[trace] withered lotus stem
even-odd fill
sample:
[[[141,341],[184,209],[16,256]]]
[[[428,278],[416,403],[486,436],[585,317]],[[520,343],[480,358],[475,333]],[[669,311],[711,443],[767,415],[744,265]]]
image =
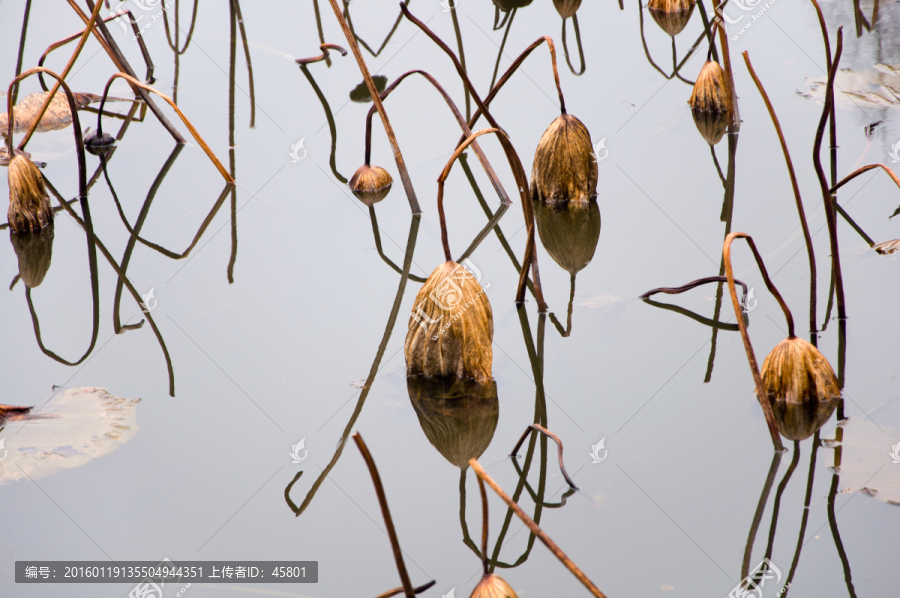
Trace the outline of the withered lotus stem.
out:
[[[774,348],[766,358],[761,369],[761,378],[770,400],[781,400],[793,403],[824,402],[841,397],[836,375],[827,360],[816,347],[801,338],[794,337],[785,339]]]
[[[468,469],[470,459],[480,457],[491,443],[499,419],[499,405],[496,381],[482,383],[472,380],[461,380],[457,378],[410,376],[407,380],[408,393],[422,429],[430,443],[451,463],[462,469]]]
[[[582,0],[553,0],[554,5],[560,16],[564,19],[570,18],[575,15],[581,6]]]
[[[10,162],[8,170],[9,193],[10,203],[8,211],[8,219],[11,229],[15,232],[36,231],[48,225],[52,220],[52,213],[49,199],[42,176],[38,168],[29,159],[17,154]]]
[[[688,102],[693,110],[705,112],[720,112],[728,114],[733,113],[733,102],[728,90],[725,72],[719,64],[712,60],[708,60],[701,69]]]
[[[495,574],[491,574],[483,577],[481,581],[475,588],[470,598],[518,598],[513,589],[499,576]]]
[[[543,135],[536,150],[533,165],[531,187],[532,199],[549,202],[587,202],[596,198],[598,175],[598,166],[595,159],[589,131],[581,121],[572,115],[564,114],[552,122]]]
[[[656,23],[667,33],[673,37],[680,33],[686,26],[690,20],[695,4],[695,0],[650,0],[648,6],[650,14]]]
[[[463,267],[451,260],[437,267],[428,278],[416,296],[404,348],[408,375],[441,376],[473,379],[482,382],[491,381],[493,323],[491,307],[484,290],[476,278]]]
[[[39,231],[15,233],[10,230],[10,240],[17,258],[20,276],[25,285],[29,288],[34,288],[40,285],[49,269],[51,264],[52,250],[54,235],[54,227],[52,223]]]
[[[383,200],[388,194],[391,188],[393,181],[391,175],[383,168],[376,166],[363,165],[354,173],[349,182],[349,186],[354,195],[361,201],[367,205],[371,206]]]

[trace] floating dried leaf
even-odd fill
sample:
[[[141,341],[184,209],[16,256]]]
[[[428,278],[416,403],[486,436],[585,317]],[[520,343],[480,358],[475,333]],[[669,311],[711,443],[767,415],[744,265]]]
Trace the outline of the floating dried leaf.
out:
[[[35,131],[42,132],[56,130],[67,127],[72,121],[72,116],[66,96],[63,91],[58,91],[50,103],[39,124]],[[15,106],[13,111],[15,119],[14,132],[25,130],[31,126],[50,92],[36,92],[25,97]],[[93,102],[99,101],[101,96],[85,93],[73,93],[78,108],[82,108]],[[4,112],[0,116],[0,129],[5,133],[8,128],[8,113]]]

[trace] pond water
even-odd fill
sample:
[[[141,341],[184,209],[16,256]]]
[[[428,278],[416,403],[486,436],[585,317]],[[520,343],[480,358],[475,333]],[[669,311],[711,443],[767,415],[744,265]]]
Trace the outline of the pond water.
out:
[[[66,417],[65,389],[100,388],[134,403],[124,443],[30,481],[20,476],[0,486],[5,516],[0,545],[0,595],[125,597],[133,585],[16,585],[12,565],[21,560],[316,560],[318,584],[191,585],[189,595],[372,596],[401,585],[368,469],[348,434],[361,433],[378,466],[413,585],[437,581],[423,596],[468,596],[480,578],[481,506],[475,472],[458,466],[435,426],[479,435],[480,463],[607,596],[726,596],[766,557],[779,572],[760,592],[796,596],[896,596],[900,465],[890,454],[900,439],[900,369],[896,355],[900,254],[878,255],[869,245],[899,237],[894,211],[900,192],[888,176],[873,169],[839,189],[837,199],[861,232],[837,215],[847,319],[841,322],[829,298],[830,250],[822,195],[811,157],[823,103],[809,87],[826,76],[824,46],[814,6],[807,2],[725,6],[741,128],[711,148],[697,130],[687,101],[707,50],[700,4],[674,42],[640,2],[584,2],[565,24],[550,0],[525,2],[500,26],[491,2],[417,0],[408,7],[457,52],[461,41],[467,73],[482,97],[521,51],[542,35],[553,36],[567,110],[585,123],[597,148],[600,239],[575,278],[554,259],[560,250],[543,227],[536,247],[548,313],[540,315],[533,293],[518,307],[514,298],[527,238],[523,209],[500,143],[490,135],[480,143],[513,202],[473,251],[466,250],[502,205],[472,151],[448,175],[444,197],[450,248],[477,269],[493,311],[493,374],[498,405],[422,407],[407,383],[403,346],[417,291],[443,258],[436,181],[460,137],[459,126],[437,92],[422,77],[410,77],[385,102],[423,214],[413,218],[382,122],[373,119],[371,164],[386,168],[396,183],[373,211],[350,194],[346,182],[364,160],[367,92],[351,94],[364,80],[351,53],[298,68],[294,58],[317,56],[322,41],[350,48],[327,0],[239,5],[181,3],[178,25],[170,2],[172,49],[156,3],[125,3],[139,17],[159,91],[172,97],[238,183],[232,191],[169,106],[156,101],[188,141],[180,147],[150,112],[130,124],[107,161],[87,155],[90,214],[98,248],[93,268],[79,201],[55,215],[50,269],[32,290],[21,280],[0,294],[0,401]],[[843,383],[843,401],[818,431],[774,454],[728,294],[719,283],[641,301],[642,292],[722,274],[722,243],[727,231],[751,234],[804,339],[808,337],[810,271],[788,174],[770,117],[740,55],[747,50],[780,118],[808,216],[817,263],[817,344]],[[348,11],[369,70],[389,83],[411,69],[425,69],[441,83],[464,114],[475,112],[450,59],[390,2],[355,0]],[[489,551],[497,572],[523,597],[590,595],[490,489]],[[535,146],[560,110],[548,53],[543,44],[524,62],[489,107],[530,173]],[[836,112],[836,179],[870,162],[895,166],[900,129],[895,103],[845,94],[878,88],[863,76],[864,90],[840,89]],[[861,72],[900,62],[900,7],[826,0],[821,4],[834,50],[839,25],[844,27],[841,68]],[[4,80],[33,66],[51,43],[80,31],[82,21],[63,3],[32,3],[23,43],[24,0],[0,4]],[[754,290],[755,307],[745,316],[759,362],[787,334],[784,317],[743,241],[734,243],[734,274]],[[68,201],[79,195],[75,148],[70,127],[36,134],[27,147],[54,189]],[[92,37],[67,78],[73,91],[100,94],[116,67]],[[580,490],[568,493],[552,441],[527,441],[516,463],[507,457],[528,424],[540,422],[563,440],[565,466]],[[31,433],[53,446],[53,418],[5,422],[6,450],[18,450],[17,435]],[[108,28],[141,78],[146,70],[132,33],[111,22]],[[0,242],[0,281],[12,281],[21,272],[15,246]],[[45,66],[61,71],[75,43],[50,53]],[[130,86],[119,78],[109,95],[131,99]],[[19,98],[41,90],[35,76],[20,85]],[[96,128],[96,112],[80,111],[82,129]],[[109,115],[103,130],[117,134],[125,121]],[[118,101],[106,110],[128,115],[132,102]],[[822,163],[831,178],[830,152],[823,148]]]

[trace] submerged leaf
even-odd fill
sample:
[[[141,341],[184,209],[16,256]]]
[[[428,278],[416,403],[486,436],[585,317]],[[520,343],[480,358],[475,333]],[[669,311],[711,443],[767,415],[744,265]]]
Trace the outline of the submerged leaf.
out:
[[[900,64],[892,65],[879,63],[868,69],[856,71],[849,69],[839,69],[836,75],[834,86],[835,104],[839,107],[849,108],[856,107],[862,102],[883,106],[895,106],[900,104]],[[807,92],[797,92],[801,96],[823,103],[826,86],[825,78],[817,79],[808,78],[803,82],[810,87]]]
[[[0,464],[0,485],[26,479],[24,472],[33,480],[43,478],[63,470],[79,467],[94,459],[107,455],[134,437],[138,430],[136,423],[136,406],[140,399],[131,400],[115,397],[102,388],[77,387],[62,391],[41,408],[41,413],[19,417],[29,420],[14,433],[4,434],[6,457]]]
[[[42,132],[56,130],[67,127],[72,121],[72,116],[65,92],[58,91],[50,103],[35,131]],[[29,128],[36,118],[49,92],[38,92],[29,95],[22,99],[13,109],[15,119],[14,132],[18,132]],[[77,108],[82,108],[93,102],[101,100],[100,96],[83,93],[73,93]],[[8,127],[8,113],[4,112],[0,116],[0,129],[5,133]],[[6,104],[6,96],[4,92],[0,98]]]

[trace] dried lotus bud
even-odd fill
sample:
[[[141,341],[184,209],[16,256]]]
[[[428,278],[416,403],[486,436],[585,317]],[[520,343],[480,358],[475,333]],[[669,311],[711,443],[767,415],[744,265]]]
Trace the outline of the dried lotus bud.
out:
[[[770,400],[781,400],[794,403],[825,402],[840,397],[840,389],[834,372],[827,360],[816,347],[804,340],[796,337],[786,339],[777,345],[766,358],[761,369],[761,378]]]
[[[695,4],[695,0],[651,0],[648,4],[649,12],[656,23],[667,33],[673,37],[682,31],[690,20]]]
[[[54,227],[51,221],[50,225],[38,231],[16,233],[10,232],[10,240],[18,260],[19,273],[22,280],[28,288],[34,288],[40,285],[49,269],[51,264],[52,250],[54,235]]]
[[[536,223],[541,243],[553,259],[564,269],[573,275],[588,265],[593,258],[599,239],[601,227],[601,220],[599,208],[595,202],[562,205],[534,202]]]
[[[533,165],[531,187],[532,199],[549,202],[587,202],[596,197],[598,170],[589,133],[584,124],[574,116],[563,114],[551,123],[543,135],[536,150]]]
[[[470,378],[482,382],[491,381],[493,324],[491,307],[484,290],[476,278],[463,267],[451,260],[436,267],[417,294],[404,347],[408,375],[413,376]]]
[[[495,574],[484,575],[481,581],[475,588],[470,598],[518,598],[513,589],[499,576]]]
[[[8,221],[13,232],[35,231],[47,226],[52,220],[52,213],[49,200],[43,179],[38,167],[25,157],[16,154],[10,162],[8,169],[8,174],[10,205],[8,211]]]
[[[688,103],[694,111],[711,112],[721,112],[731,115],[733,111],[733,105],[724,70],[718,63],[709,59],[702,68],[698,76]]]
[[[473,380],[463,380],[456,378],[429,378],[422,376],[409,376],[407,380],[408,393],[422,429],[430,443],[451,463],[462,469],[467,469],[469,460],[480,457],[490,444],[497,426],[499,414],[499,405],[496,382],[481,383]]]
[[[581,6],[582,0],[553,0],[554,5],[559,15],[564,19],[570,18],[575,15]]]
[[[350,189],[357,198],[368,206],[371,206],[379,202],[387,196],[391,188],[393,181],[389,173],[383,168],[376,166],[363,165],[354,173],[349,182]]]

